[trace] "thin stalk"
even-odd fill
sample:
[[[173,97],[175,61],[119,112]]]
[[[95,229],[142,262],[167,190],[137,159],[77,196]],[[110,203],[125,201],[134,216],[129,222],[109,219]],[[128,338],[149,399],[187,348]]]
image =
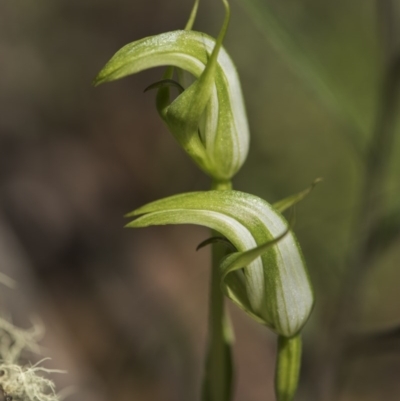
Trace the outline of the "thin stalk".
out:
[[[298,334],[293,337],[289,338],[288,337],[278,336],[278,348],[275,378],[275,383],[276,399],[279,401],[292,401],[296,392],[298,385],[301,361],[302,343],[300,334]]]
[[[209,307],[209,338],[208,351],[202,401],[230,401],[232,394],[232,377],[233,373],[231,352],[232,334],[229,318],[225,308],[224,295],[221,289],[221,276],[219,268],[221,260],[226,254],[227,248],[222,244],[213,244],[212,251],[212,261],[211,284]],[[217,190],[230,190],[232,186],[230,181],[214,181],[212,185],[212,189]],[[212,236],[220,235],[212,231]]]

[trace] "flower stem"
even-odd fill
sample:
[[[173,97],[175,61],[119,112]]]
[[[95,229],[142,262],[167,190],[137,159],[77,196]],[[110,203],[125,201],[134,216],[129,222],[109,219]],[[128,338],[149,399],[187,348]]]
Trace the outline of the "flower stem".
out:
[[[209,311],[209,341],[202,401],[230,401],[232,394],[232,379],[233,373],[231,351],[231,345],[233,341],[233,337],[229,318],[225,309],[224,300],[224,295],[221,289],[221,276],[219,268],[221,259],[226,255],[226,247],[222,244],[213,244],[212,253],[212,262],[211,283]],[[217,190],[230,190],[232,186],[230,181],[214,181],[212,185],[212,189]],[[219,235],[213,231],[212,236]]]
[[[300,334],[298,334],[293,337],[289,338],[281,336],[278,337],[278,349],[276,369],[275,380],[276,399],[279,401],[292,401],[295,395],[298,385],[301,360],[301,350],[302,346]]]

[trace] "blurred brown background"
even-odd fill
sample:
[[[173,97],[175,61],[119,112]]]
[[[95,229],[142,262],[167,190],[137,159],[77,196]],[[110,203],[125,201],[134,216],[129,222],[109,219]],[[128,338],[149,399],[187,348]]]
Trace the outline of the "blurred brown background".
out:
[[[1,289],[1,312],[23,327],[29,327],[31,317],[39,316],[46,328],[42,354],[53,358],[45,366],[68,370],[68,375],[53,375],[59,388],[75,386],[70,401],[179,401],[198,400],[207,326],[209,248],[195,253],[196,246],[208,236],[207,230],[197,227],[167,227],[133,231],[123,229],[123,214],[149,201],[180,192],[208,189],[209,183],[174,142],[156,113],[153,93],[143,93],[143,89],[160,78],[161,68],[94,89],[90,82],[112,54],[128,42],[184,26],[192,4],[186,0],[98,0],[94,1],[58,0],[0,0],[0,271],[18,280],[17,290]],[[308,186],[317,176],[325,179],[297,209],[296,231],[305,254],[318,302],[306,328],[302,381],[298,399],[400,400],[400,364],[397,326],[400,321],[399,272],[400,254],[400,144],[396,123],[397,105],[394,101],[389,130],[392,134],[385,173],[374,188],[385,223],[370,246],[389,236],[363,269],[363,258],[358,256],[354,276],[348,275],[356,249],[365,252],[362,241],[360,210],[375,211],[362,206],[368,161],[368,149],[374,134],[385,125],[378,122],[384,108],[386,92],[381,88],[398,47],[399,4],[395,1],[344,0],[332,1],[304,0],[236,0],[232,5],[232,18],[225,46],[236,63],[242,82],[253,140],[247,162],[234,181],[235,188],[261,196],[271,203]],[[273,375],[276,337],[231,306],[236,332],[237,389],[235,401],[273,400]],[[202,0],[194,29],[217,35],[224,11],[218,1]],[[345,334],[331,329],[345,324]],[[342,358],[332,362],[336,347]],[[339,316],[351,310],[344,320]],[[331,375],[330,367],[340,373]]]

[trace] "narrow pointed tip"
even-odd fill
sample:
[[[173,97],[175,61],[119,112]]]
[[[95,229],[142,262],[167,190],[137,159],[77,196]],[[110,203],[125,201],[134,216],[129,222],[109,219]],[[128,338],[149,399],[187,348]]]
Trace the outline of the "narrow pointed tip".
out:
[[[110,71],[107,67],[109,63],[107,63],[98,73],[93,80],[92,83],[93,86],[96,87],[106,82],[109,82],[110,80]]]
[[[100,74],[96,76],[92,82],[92,86],[96,87],[103,83],[103,78]]]
[[[123,228],[133,228],[137,227],[135,225],[135,221],[132,221],[130,222],[126,224],[125,224]]]
[[[127,213],[122,216],[125,218],[129,218],[137,216],[137,214],[136,210],[134,211],[132,211]]]

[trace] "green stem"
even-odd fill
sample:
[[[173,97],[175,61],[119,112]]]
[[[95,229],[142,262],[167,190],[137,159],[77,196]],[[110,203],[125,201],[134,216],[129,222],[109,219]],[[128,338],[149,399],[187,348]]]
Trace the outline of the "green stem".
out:
[[[231,352],[231,346],[233,339],[229,318],[225,309],[224,300],[224,295],[221,289],[221,276],[219,268],[220,261],[226,254],[226,247],[222,244],[214,244],[212,250],[212,263],[209,320],[209,342],[204,385],[203,390],[203,401],[230,401],[232,394],[232,373],[233,375]],[[231,182],[225,181],[214,181],[212,185],[212,189],[217,190],[230,190],[232,187]],[[219,235],[213,231],[212,236]]]
[[[232,182],[229,180],[213,180],[211,187],[212,190],[232,190]]]
[[[296,335],[296,336],[289,338],[281,336],[278,337],[278,348],[275,381],[275,388],[277,401],[292,401],[295,395],[298,385],[301,360],[301,350],[302,346],[300,334]]]

